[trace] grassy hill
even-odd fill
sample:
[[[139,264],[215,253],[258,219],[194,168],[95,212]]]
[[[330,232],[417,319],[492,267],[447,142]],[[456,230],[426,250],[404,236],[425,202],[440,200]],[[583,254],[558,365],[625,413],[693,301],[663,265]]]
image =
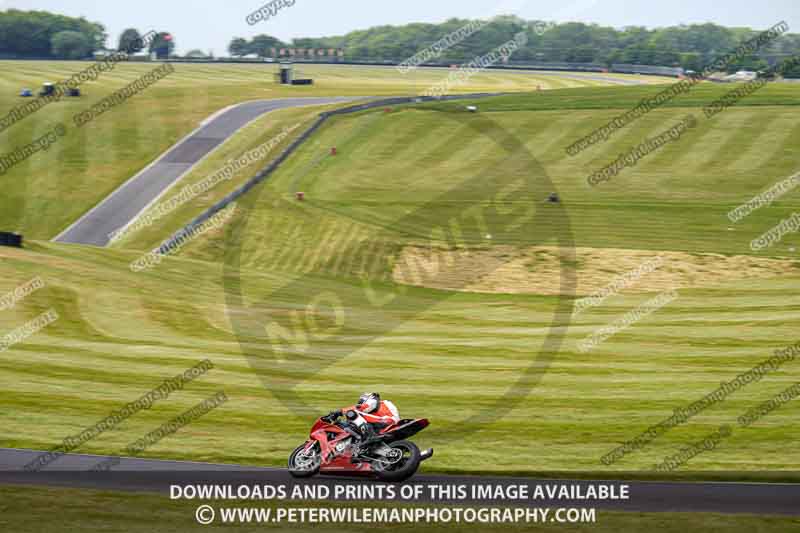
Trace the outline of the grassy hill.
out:
[[[557,108],[558,97],[541,94],[480,101],[481,114],[465,113],[462,105],[420,105],[340,117],[331,121],[269,180],[241,201],[233,221],[189,244],[179,255],[144,273],[131,273],[129,263],[175,228],[189,210],[106,251],[36,242],[26,251],[0,250],[0,294],[39,274],[48,285],[10,311],[0,312],[2,330],[11,330],[52,306],[63,318],[29,340],[0,355],[0,397],[9,408],[0,415],[6,436],[0,445],[48,448],[207,356],[217,367],[176,396],[86,444],[80,451],[113,453],[213,392],[224,389],[232,401],[146,452],[151,456],[281,465],[292,445],[304,439],[312,416],[352,402],[359,391],[377,388],[396,403],[404,416],[430,416],[433,424],[418,439],[437,448],[437,456],[425,468],[458,471],[590,471],[601,477],[611,471],[645,470],[796,382],[797,361],[746,387],[608,469],[600,465],[600,456],[762,361],[776,349],[796,342],[798,280],[794,234],[767,252],[751,253],[748,243],[799,207],[795,192],[733,226],[725,213],[800,168],[797,95],[781,87],[764,89],[765,105],[742,105],[706,121],[698,106],[730,88],[702,88],[706,97],[650,113],[607,141],[570,158],[564,148],[620,113],[573,104],[583,98],[578,90],[564,91],[564,109]],[[686,466],[697,477],[756,477],[765,470],[797,471],[798,406],[790,402],[749,429],[737,429],[717,450],[699,455]],[[697,127],[601,186],[590,188],[585,177],[646,137],[659,133],[688,113],[698,113]],[[659,254],[665,265],[623,293],[570,319],[571,303]],[[584,354],[578,342],[673,286],[680,298]],[[267,329],[270,324],[315,334],[306,350],[301,338],[277,349]],[[623,88],[605,94],[606,102],[635,102],[641,89]],[[561,194],[559,206],[544,202],[550,192]],[[294,329],[297,316],[306,319],[306,328]],[[306,192],[306,202],[293,199],[296,191]]]
[[[82,128],[75,128],[71,117],[152,70],[156,65],[147,63],[122,64],[81,86],[85,97],[78,99],[66,98],[43,109],[0,133],[0,154],[5,154],[32,141],[61,121],[67,128],[67,134],[46,152],[36,154],[1,177],[4,183],[12,184],[0,198],[0,227],[40,239],[53,237],[215,112],[230,105],[249,100],[299,96],[367,96],[419,94],[448,75],[444,69],[424,69],[404,76],[392,67],[337,67],[322,65],[298,66],[298,75],[315,78],[315,85],[307,87],[287,87],[274,83],[277,65],[236,65],[176,64],[174,73]],[[38,89],[44,81],[58,82],[90,66],[85,62],[46,62],[0,61],[0,116],[29,101],[17,96],[23,87]],[[559,75],[490,71],[473,76],[466,84],[454,87],[451,92],[516,91],[571,87],[599,86],[607,84],[579,74]],[[260,122],[260,126],[270,125],[276,114]],[[649,81],[664,81],[657,78],[635,77]],[[633,79],[633,76],[618,75],[618,79]],[[307,118],[311,111],[305,110],[299,114]]]

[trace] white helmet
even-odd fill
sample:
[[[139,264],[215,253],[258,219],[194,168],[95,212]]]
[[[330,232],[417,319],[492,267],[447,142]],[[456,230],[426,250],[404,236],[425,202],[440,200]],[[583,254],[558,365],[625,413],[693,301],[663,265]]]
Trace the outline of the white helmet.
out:
[[[371,413],[378,409],[381,401],[379,393],[373,392],[365,393],[361,395],[357,404],[356,403],[356,407],[360,410],[367,413]]]

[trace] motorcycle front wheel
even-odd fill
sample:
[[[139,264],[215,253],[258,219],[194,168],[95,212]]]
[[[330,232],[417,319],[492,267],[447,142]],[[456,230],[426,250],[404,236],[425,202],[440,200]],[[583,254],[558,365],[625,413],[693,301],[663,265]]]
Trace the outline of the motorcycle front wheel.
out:
[[[415,474],[421,462],[420,450],[413,442],[407,441],[396,441],[387,445],[392,448],[395,455],[392,463],[388,464],[382,462],[374,464],[374,470],[379,479],[383,481],[394,482],[398,482],[406,480]]]
[[[290,456],[288,462],[288,470],[291,475],[296,478],[307,478],[315,475],[320,471],[321,459],[319,450],[319,446],[316,442],[309,451],[305,453],[306,444],[301,445],[294,450]]]

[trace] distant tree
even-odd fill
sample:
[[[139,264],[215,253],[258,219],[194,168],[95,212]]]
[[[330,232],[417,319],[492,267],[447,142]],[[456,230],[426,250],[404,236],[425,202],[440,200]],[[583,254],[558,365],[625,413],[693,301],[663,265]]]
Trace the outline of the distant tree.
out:
[[[567,62],[586,63],[590,63],[594,61],[597,50],[589,46],[578,46],[569,50],[565,58]]]
[[[91,55],[93,48],[87,36],[82,33],[73,31],[62,31],[54,35],[51,40],[52,54],[56,57],[64,59],[84,59]]]
[[[251,42],[248,48],[248,53],[252,53],[256,54],[260,57],[267,57],[271,56],[270,48],[277,48],[286,47],[285,43],[274,37],[262,34],[254,37]]]
[[[193,49],[186,53],[185,57],[190,58],[204,58],[208,57],[206,53],[205,53],[201,50],[197,49]]]
[[[785,78],[800,78],[800,65],[796,65],[796,66],[788,68],[783,70],[782,75]]]
[[[603,63],[609,68],[616,63],[622,63],[622,54],[621,50],[617,49],[612,50],[608,51],[604,54]]]
[[[765,70],[769,68],[769,64],[764,60],[756,56],[746,56],[739,59],[728,64],[727,73],[733,73],[742,70],[754,71]]]
[[[142,37],[136,29],[131,28],[125,30],[121,35],[119,39],[118,48],[119,51],[124,51],[130,54],[134,54],[141,51],[144,47],[144,43],[142,41]]]
[[[653,65],[670,66],[681,66],[681,55],[677,52],[669,48],[661,49],[656,48],[653,57]]]
[[[172,34],[165,32],[158,32],[149,45],[149,53],[155,53],[158,59],[167,59],[172,55],[175,48],[175,42]]]
[[[247,55],[249,52],[249,48],[250,46],[247,40],[243,38],[234,38],[230,43],[228,49],[231,56],[236,57],[241,57]]]
[[[680,63],[682,67],[686,70],[692,70],[698,73],[702,71],[704,67],[700,53],[692,52],[690,53],[686,53],[680,54]]]
[[[90,22],[83,18],[76,18],[40,11],[23,11],[15,9],[0,10],[0,54],[7,57],[63,57],[53,53],[53,38],[60,32],[74,32],[82,34],[88,44],[88,50],[84,50],[83,56],[88,56],[96,50],[103,49],[107,38],[104,27],[99,24]],[[66,52],[66,46],[72,46],[79,42],[72,37],[66,40],[63,36],[58,39],[60,52]]]

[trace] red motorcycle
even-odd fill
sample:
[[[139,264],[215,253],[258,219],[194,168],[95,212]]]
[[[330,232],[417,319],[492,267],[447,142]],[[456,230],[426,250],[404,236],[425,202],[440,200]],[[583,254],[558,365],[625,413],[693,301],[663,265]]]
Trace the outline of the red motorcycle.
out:
[[[355,410],[350,409],[345,414],[347,421],[339,421],[336,413],[318,419],[311,429],[309,440],[294,450],[288,460],[289,473],[296,478],[307,478],[317,474],[362,475],[375,476],[383,481],[398,482],[410,478],[417,470],[421,462],[433,456],[433,449],[422,451],[412,442],[405,440],[430,425],[428,419],[405,419],[391,425],[375,430],[373,434],[365,436],[357,423],[366,424]]]

